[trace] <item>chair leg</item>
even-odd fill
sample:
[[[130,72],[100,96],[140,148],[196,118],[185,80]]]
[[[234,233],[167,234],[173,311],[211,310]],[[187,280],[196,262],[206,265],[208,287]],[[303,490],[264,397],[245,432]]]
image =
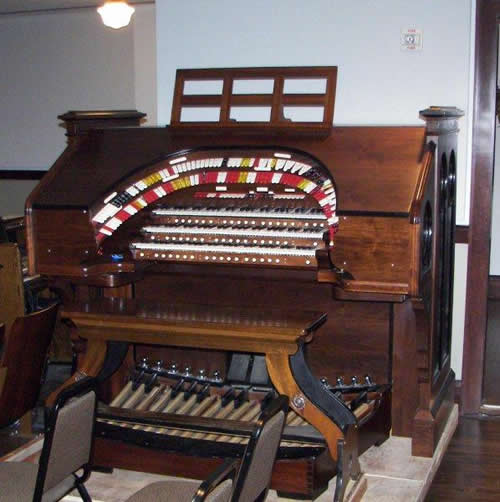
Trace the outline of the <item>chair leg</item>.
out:
[[[266,488],[257,498],[255,502],[263,502],[266,500],[268,493],[268,488]]]
[[[76,487],[78,491],[80,496],[84,502],[92,502],[92,500],[86,488],[83,483],[76,483]]]

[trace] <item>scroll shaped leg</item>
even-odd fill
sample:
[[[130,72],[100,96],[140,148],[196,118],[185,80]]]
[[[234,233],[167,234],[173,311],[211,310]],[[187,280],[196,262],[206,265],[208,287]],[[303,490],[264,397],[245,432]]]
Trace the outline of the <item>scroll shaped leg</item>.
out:
[[[338,502],[342,501],[349,478],[358,478],[360,474],[360,469],[358,457],[357,422],[355,417],[345,404],[324,388],[320,382],[312,375],[304,359],[301,345],[298,351],[294,356],[289,356],[285,353],[266,353],[266,361],[269,374],[272,381],[278,392],[289,396],[291,407],[323,435],[327,443],[331,457],[337,464],[338,473],[336,490],[334,501]]]
[[[120,342],[106,342],[102,340],[88,340],[86,350],[82,360],[78,368],[73,375],[47,397],[46,406],[52,406],[57,396],[62,389],[87,376],[97,377],[100,380],[105,380],[118,369],[124,358],[128,349],[128,343]]]

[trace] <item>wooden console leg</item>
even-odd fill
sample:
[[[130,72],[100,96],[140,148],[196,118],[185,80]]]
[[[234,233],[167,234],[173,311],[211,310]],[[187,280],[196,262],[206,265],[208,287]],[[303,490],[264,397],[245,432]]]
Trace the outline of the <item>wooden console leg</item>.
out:
[[[344,427],[345,433],[322,411],[312,402],[306,392],[300,388],[294,376],[288,354],[280,353],[267,353],[266,358],[267,367],[271,379],[278,392],[290,396],[290,405],[294,411],[316,428],[324,437],[327,443],[331,457],[337,464],[339,471],[337,478],[337,487],[334,502],[342,502],[348,478],[358,478],[360,474],[360,469],[358,457],[358,434],[356,421]],[[321,392],[324,390],[319,387],[312,390]]]
[[[73,375],[54,391],[49,395],[46,401],[46,406],[52,406],[54,403],[57,396],[62,389],[87,376],[95,377],[101,369],[105,361],[107,350],[107,345],[105,341],[96,340],[92,340],[87,342],[86,351],[80,365]]]

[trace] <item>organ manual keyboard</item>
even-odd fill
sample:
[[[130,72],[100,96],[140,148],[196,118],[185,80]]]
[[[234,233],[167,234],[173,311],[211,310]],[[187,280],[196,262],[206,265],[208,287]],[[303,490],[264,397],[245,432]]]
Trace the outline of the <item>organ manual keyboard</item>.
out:
[[[84,374],[98,375],[103,382],[95,451],[95,464],[202,478],[225,455],[240,455],[245,434],[231,433],[232,428],[245,429],[241,418],[251,420],[276,391],[290,396],[289,420],[271,482],[281,494],[315,498],[337,473],[336,499],[341,501],[348,478],[359,477],[358,454],[392,434],[411,438],[414,455],[432,456],[453,405],[454,377],[450,365],[457,124],[460,110],[434,107],[420,113],[427,127],[332,127],[337,68],[253,68],[210,70],[178,70],[170,127],[137,128],[138,112],[70,112],[61,117],[68,127],[69,146],[30,196],[26,210],[30,272],[45,274],[64,297],[63,315],[71,325],[79,364],[73,380]],[[192,109],[218,113],[213,122],[189,120]],[[267,82],[269,91],[242,92],[242,84]],[[301,110],[316,117],[309,121],[288,120]],[[220,88],[207,94],[193,88],[216,82]]]

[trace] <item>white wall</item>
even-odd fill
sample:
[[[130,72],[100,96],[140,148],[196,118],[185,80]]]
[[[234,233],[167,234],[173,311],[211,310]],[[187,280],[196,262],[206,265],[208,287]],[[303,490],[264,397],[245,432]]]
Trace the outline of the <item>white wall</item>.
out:
[[[306,2],[302,0],[213,0],[209,2],[202,0],[157,0],[158,121],[163,124],[169,122],[176,68],[262,66],[335,65],[339,66],[334,124],[343,124],[422,124],[418,117],[418,111],[431,105],[452,105],[463,109],[467,115],[461,121],[458,157],[457,224],[468,224],[470,180],[471,81],[474,4],[473,0],[350,0],[313,0]],[[452,366],[461,379],[467,246],[456,246],[455,307],[453,327]],[[416,28],[423,31],[423,51],[405,52],[400,49],[401,29]]]
[[[500,122],[497,116],[496,123],[495,154],[494,165],[494,175],[493,186],[492,207],[491,237],[490,248],[490,275],[500,275],[500,180]],[[500,39],[499,37],[497,52],[497,88],[500,88],[500,73],[498,70],[500,67]]]
[[[382,0],[313,0],[306,2],[302,0],[213,0],[209,2],[202,0],[157,0],[158,120],[161,124],[169,122],[176,68],[258,66],[339,65],[334,123],[339,124],[422,124],[418,117],[418,111],[430,105],[453,105],[469,112],[469,63],[471,20],[471,0]],[[467,164],[468,122],[461,120],[462,131],[459,142],[457,220],[460,225],[468,222],[468,206],[469,178]],[[423,30],[423,50],[419,52],[403,52],[400,47],[401,29],[411,27]]]
[[[57,116],[69,110],[108,109],[135,109],[137,102],[148,115],[156,116],[155,32],[154,5],[137,5],[131,26],[118,30],[112,30],[103,25],[95,9],[75,9],[0,16],[0,59],[2,66],[0,81],[0,108],[2,112],[2,133],[0,137],[0,169],[46,169],[52,164],[65,147],[66,139]]]
[[[99,20],[96,11],[89,9],[65,11],[51,11],[46,13],[0,16],[0,60],[8,62],[4,67],[0,97],[0,107],[4,113],[5,123],[0,145],[2,151],[1,166],[12,169],[35,168],[48,168],[62,151],[65,145],[64,130],[60,128],[57,115],[72,110],[99,108],[134,108],[133,48],[132,27],[115,32],[105,28]]]
[[[495,150],[494,175],[492,211],[491,236],[490,261],[490,275],[500,275],[500,180],[500,124],[497,123],[496,131]]]
[[[95,9],[74,9],[0,16],[0,59],[2,66],[0,81],[0,108],[2,112],[2,130],[0,136],[0,169],[48,169],[66,146],[65,132],[56,116],[70,110],[113,109],[137,109],[148,114],[147,125],[156,125],[156,58],[155,5],[138,5],[129,27],[117,30],[104,27]],[[0,180],[0,215],[22,214],[25,200],[35,183],[30,181]]]
[[[147,121],[145,125],[152,126],[157,124],[157,92],[156,55],[156,13],[154,4],[148,5],[142,5],[136,4],[132,25],[134,32],[134,49],[135,105],[136,109],[147,114]]]
[[[462,367],[464,335],[466,297],[467,264],[468,248],[468,244],[456,244],[455,249],[454,293],[453,315],[452,326],[451,366],[455,373],[458,380],[462,379]]]

